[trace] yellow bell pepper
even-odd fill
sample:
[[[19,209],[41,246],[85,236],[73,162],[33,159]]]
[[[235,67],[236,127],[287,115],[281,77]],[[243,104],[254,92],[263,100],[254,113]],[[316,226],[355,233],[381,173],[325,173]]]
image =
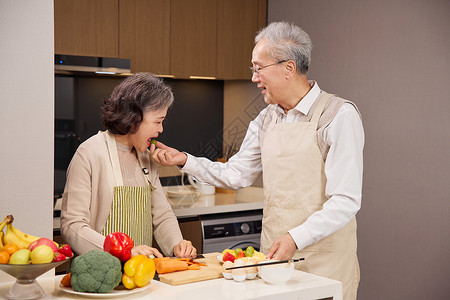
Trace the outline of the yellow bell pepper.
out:
[[[138,255],[129,259],[124,265],[124,272],[122,278],[122,282],[127,289],[133,289],[139,287],[143,287],[147,285],[153,278],[155,274],[155,265],[153,260],[144,255]]]

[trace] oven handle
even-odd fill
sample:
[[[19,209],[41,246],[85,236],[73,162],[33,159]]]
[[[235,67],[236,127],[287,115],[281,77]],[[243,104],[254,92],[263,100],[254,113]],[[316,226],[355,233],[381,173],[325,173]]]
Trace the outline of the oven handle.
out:
[[[244,242],[240,242],[235,244],[228,248],[230,249],[239,248],[239,246],[244,245],[248,245],[248,244],[256,246],[253,248],[257,251],[259,251],[259,245],[256,243],[249,241],[242,241]]]

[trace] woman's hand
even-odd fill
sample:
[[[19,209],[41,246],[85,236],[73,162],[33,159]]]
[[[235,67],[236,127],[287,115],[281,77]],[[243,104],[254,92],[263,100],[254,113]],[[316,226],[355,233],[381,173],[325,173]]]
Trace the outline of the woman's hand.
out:
[[[148,256],[153,255],[156,257],[163,257],[163,255],[155,248],[153,248],[147,245],[139,245],[134,247],[133,247],[131,251],[131,256],[133,257],[139,255],[143,255]]]
[[[186,257],[187,258],[193,258],[197,257],[197,252],[196,248],[194,248],[191,242],[192,241],[182,240],[179,244],[175,245],[173,251],[174,249],[174,255],[177,257],[182,258]]]
[[[187,160],[187,155],[181,152],[176,149],[169,147],[158,141],[156,146],[152,143],[150,146],[150,152],[152,156],[153,160],[154,160],[159,164],[163,166],[171,166],[175,165],[184,166]]]

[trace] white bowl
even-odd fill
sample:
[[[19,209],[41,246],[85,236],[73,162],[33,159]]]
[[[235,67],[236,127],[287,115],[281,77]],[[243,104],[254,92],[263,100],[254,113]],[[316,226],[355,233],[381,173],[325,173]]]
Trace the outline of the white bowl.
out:
[[[230,273],[222,272],[224,278],[227,279],[233,279],[232,274],[233,273]]]
[[[279,264],[263,266],[258,267],[258,275],[267,283],[276,285],[285,283],[292,277],[294,269],[294,263],[286,263],[284,264]]]

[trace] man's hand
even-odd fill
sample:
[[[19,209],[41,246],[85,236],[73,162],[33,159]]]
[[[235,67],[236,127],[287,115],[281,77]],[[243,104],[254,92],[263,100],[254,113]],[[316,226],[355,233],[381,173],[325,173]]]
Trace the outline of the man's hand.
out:
[[[272,246],[266,255],[267,258],[272,258],[276,260],[287,260],[291,259],[294,255],[297,248],[297,247],[293,239],[289,233],[287,233],[275,241],[272,245]]]
[[[194,248],[191,242],[192,241],[182,240],[180,243],[174,246],[174,254],[176,257],[183,258],[193,258],[197,257],[197,252],[196,248]]]
[[[176,149],[169,147],[158,141],[156,145],[152,143],[150,146],[150,152],[152,156],[153,160],[154,160],[159,164],[163,166],[174,166],[172,165],[184,166],[187,160],[187,155],[181,152]]]

